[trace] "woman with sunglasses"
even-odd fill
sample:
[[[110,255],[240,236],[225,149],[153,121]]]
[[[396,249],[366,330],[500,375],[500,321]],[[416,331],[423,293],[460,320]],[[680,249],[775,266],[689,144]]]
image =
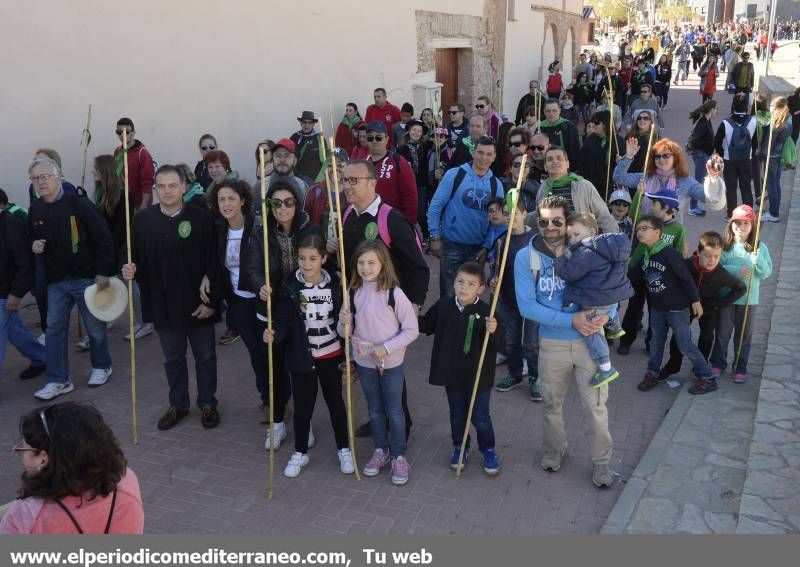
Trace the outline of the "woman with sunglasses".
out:
[[[201,156],[201,160],[196,165],[194,169],[194,175],[195,179],[204,189],[208,188],[212,181],[206,164],[203,158],[209,152],[217,149],[217,142],[214,136],[208,133],[201,135],[198,145]]]
[[[20,440],[13,450],[21,456],[24,469],[18,500],[11,503],[0,523],[0,534],[143,534],[144,515],[138,480],[133,471],[127,467],[127,462],[112,431],[98,411],[91,405],[68,402],[34,410],[20,419]]]
[[[628,171],[632,173],[642,172],[644,167],[645,157],[651,134],[651,130],[653,130],[652,134],[653,144],[660,139],[660,131],[654,121],[654,113],[648,109],[643,109],[636,112],[633,117],[633,124],[626,137],[628,139],[636,139],[638,143],[638,149],[630,166]],[[620,139],[619,147],[624,147],[625,143]]]
[[[483,95],[478,98],[475,107],[479,115],[483,117],[484,121],[486,134],[496,139],[499,137],[499,130],[502,120],[499,114],[494,108],[492,103],[488,96]]]
[[[611,172],[616,165],[616,159],[620,152],[619,142],[610,127],[611,115],[607,110],[594,113],[589,122],[592,132],[585,137],[581,153],[581,160],[576,169],[579,174],[592,183],[599,193],[605,197],[613,190],[613,186],[608,182],[609,172],[608,160],[610,151],[611,159]]]
[[[294,273],[298,267],[298,255],[297,244],[302,237],[310,231],[320,231],[319,227],[311,223],[308,214],[302,210],[302,199],[293,185],[284,181],[276,180],[270,186],[266,194],[268,210],[266,228],[269,232],[269,256],[268,260],[271,288],[267,288],[265,278],[262,224],[254,224],[249,245],[247,273],[251,289],[257,292],[255,306],[257,317],[261,322],[261,332],[266,326],[266,300],[270,294],[273,312],[276,312],[280,285],[287,276]],[[290,396],[290,388],[289,377],[284,364],[283,349],[273,349],[274,403],[273,413],[274,429],[266,433],[265,448],[269,449],[271,443],[274,449],[278,449],[282,441],[287,435],[284,419],[286,406]],[[309,447],[314,445],[313,433],[309,433]]]

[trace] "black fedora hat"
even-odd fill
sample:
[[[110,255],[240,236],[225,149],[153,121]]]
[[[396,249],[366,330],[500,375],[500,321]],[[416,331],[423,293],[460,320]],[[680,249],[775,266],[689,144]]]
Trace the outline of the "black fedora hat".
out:
[[[315,122],[318,122],[319,120],[315,115],[313,111],[303,110],[301,116],[297,118],[298,121],[311,120]]]

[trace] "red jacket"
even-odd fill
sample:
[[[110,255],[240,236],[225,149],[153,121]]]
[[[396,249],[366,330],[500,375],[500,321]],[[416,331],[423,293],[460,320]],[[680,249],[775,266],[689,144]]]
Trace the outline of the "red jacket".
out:
[[[348,128],[346,124],[342,122],[339,125],[336,131],[335,138],[335,142],[336,146],[345,149],[349,155],[351,154],[353,149],[357,143],[357,139],[354,138],[357,136],[357,131],[353,131]]]
[[[378,176],[376,191],[384,202],[397,209],[413,224],[417,223],[418,194],[414,172],[407,160],[391,150],[380,160],[372,162],[377,172]]]
[[[618,74],[620,78],[622,88],[626,93],[630,85],[633,68],[631,67],[627,68],[623,67],[619,69]]]
[[[155,166],[154,161],[150,153],[147,149],[139,140],[135,140],[134,145],[127,151],[129,189],[134,208],[136,209],[140,208],[143,196],[147,194],[150,198],[148,201],[149,205],[153,203],[152,195],[154,186]],[[121,145],[114,150],[115,158],[121,150]]]
[[[368,123],[372,121],[382,121],[386,126],[389,139],[387,148],[392,148],[392,143],[391,134],[393,125],[401,121],[400,111],[399,108],[387,101],[382,109],[373,104],[367,108],[364,120]]]

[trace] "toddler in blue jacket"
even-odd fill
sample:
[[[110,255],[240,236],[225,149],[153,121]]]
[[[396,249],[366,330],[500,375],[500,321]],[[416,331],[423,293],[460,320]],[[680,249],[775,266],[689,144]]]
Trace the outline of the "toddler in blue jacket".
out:
[[[633,295],[634,290],[627,276],[627,265],[631,251],[630,240],[622,233],[598,234],[599,228],[594,216],[587,213],[573,213],[567,220],[567,235],[569,247],[566,253],[555,260],[554,267],[556,273],[566,284],[564,295],[564,305],[577,304],[580,308],[593,310],[592,317],[608,314],[611,318],[605,327],[612,334],[622,330],[616,312],[617,304]],[[591,385],[598,388],[618,377],[619,373],[611,364],[608,344],[605,337],[605,333],[601,331],[584,337],[592,359],[598,364],[599,370],[592,378]]]

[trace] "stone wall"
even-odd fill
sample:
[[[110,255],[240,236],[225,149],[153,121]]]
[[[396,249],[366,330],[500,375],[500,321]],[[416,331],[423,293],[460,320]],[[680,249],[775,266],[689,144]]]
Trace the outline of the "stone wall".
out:
[[[580,15],[565,12],[542,7],[532,6],[532,9],[543,14],[545,18],[545,29],[550,28],[553,35],[556,56],[559,60],[563,60],[564,50],[567,38],[567,30],[571,28],[573,41],[572,50],[572,60],[573,64],[578,61],[578,57],[580,49],[580,41],[583,22]],[[566,87],[571,81],[572,69],[562,69],[562,73]],[[547,76],[546,70],[551,61],[542,61],[541,68],[545,70],[543,74],[545,81]],[[541,53],[544,49],[545,34],[542,34],[542,49]]]

